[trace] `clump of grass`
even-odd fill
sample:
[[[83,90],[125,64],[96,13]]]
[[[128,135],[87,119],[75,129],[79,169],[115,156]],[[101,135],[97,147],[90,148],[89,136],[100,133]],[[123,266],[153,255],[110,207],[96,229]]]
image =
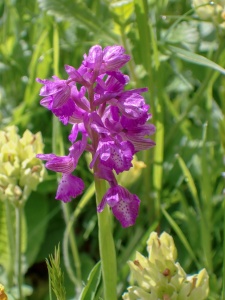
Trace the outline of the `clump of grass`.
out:
[[[46,259],[47,266],[49,275],[49,287],[50,299],[52,300],[52,296],[51,291],[52,290],[56,296],[57,300],[66,300],[66,292],[64,284],[64,275],[61,269],[60,264],[60,247],[59,245],[55,248],[54,257],[53,255],[49,255],[49,259]]]

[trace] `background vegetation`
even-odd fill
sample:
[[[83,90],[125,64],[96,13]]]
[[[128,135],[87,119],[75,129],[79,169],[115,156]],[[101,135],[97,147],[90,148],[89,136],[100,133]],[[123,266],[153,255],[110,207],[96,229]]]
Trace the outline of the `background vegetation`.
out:
[[[39,85],[34,79],[38,78],[49,78],[53,75],[65,77],[64,64],[79,67],[83,56],[92,45],[99,44],[103,47],[115,44],[123,45],[132,58],[125,71],[131,78],[130,87],[148,87],[149,91],[145,96],[151,107],[152,121],[158,129],[154,137],[157,146],[152,150],[142,154],[137,158],[144,161],[147,166],[139,178],[128,188],[142,199],[140,214],[135,227],[124,229],[115,220],[114,231],[119,270],[118,285],[118,294],[121,295],[129,284],[129,269],[126,262],[133,257],[136,250],[145,254],[146,240],[152,230],[165,231],[172,235],[178,250],[178,259],[187,273],[191,274],[205,267],[210,275],[210,300],[220,299],[224,285],[223,264],[224,255],[223,244],[225,234],[224,227],[224,189],[225,113],[225,81],[224,77],[225,53],[224,43],[225,31],[223,27],[224,15],[215,11],[207,20],[202,20],[202,16],[197,15],[190,0],[145,0],[123,1],[91,0],[6,0],[0,3],[0,106],[0,130],[11,123],[17,125],[21,135],[27,127],[34,133],[41,131],[45,145],[45,153],[68,149],[68,129],[53,121],[51,113],[40,106]],[[58,201],[54,200],[57,183],[56,175],[49,171],[46,179],[30,197],[25,208],[27,236],[23,270],[26,281],[34,290],[29,299],[48,299],[48,276],[45,260],[59,243],[63,246],[61,262],[65,273],[65,282],[68,300],[75,295],[74,278],[86,282],[89,272],[99,260],[96,211],[92,181],[92,176],[87,167],[87,159],[84,155],[76,170],[86,183],[87,191],[83,197],[75,200],[65,206]],[[5,243],[3,225],[0,229],[0,265],[4,265],[3,254],[7,249]],[[0,268],[0,283],[5,277],[4,268]],[[72,242],[68,237],[69,231],[74,233],[75,238]],[[76,253],[71,245],[76,245],[79,253]],[[209,5],[202,8],[209,10]]]

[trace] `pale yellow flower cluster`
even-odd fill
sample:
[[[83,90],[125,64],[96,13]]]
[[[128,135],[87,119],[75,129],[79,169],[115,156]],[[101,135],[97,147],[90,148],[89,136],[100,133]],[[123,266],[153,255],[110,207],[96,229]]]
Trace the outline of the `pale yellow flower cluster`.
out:
[[[128,292],[123,295],[123,300],[137,300],[139,299],[146,300],[202,300],[206,299],[209,291],[208,275],[206,270],[202,269],[199,273],[191,276],[188,276],[178,262],[176,262],[177,252],[173,239],[170,235],[164,232],[159,238],[156,232],[152,232],[147,243],[147,250],[150,256],[146,257],[137,252],[134,261],[130,261],[129,264],[131,270],[131,274],[137,285],[128,287]]]
[[[18,130],[16,126],[10,126],[0,131],[0,200],[21,201],[28,198],[31,192],[36,189],[37,186],[43,179],[45,172],[44,166],[40,160],[36,158],[36,153],[43,153],[43,146],[41,133],[33,134],[28,130],[26,130],[21,138],[18,134]]]
[[[225,0],[210,1],[206,0],[193,0],[192,2],[193,6],[195,9],[197,14],[201,20],[210,21],[212,21],[215,25],[224,30],[225,30]]]

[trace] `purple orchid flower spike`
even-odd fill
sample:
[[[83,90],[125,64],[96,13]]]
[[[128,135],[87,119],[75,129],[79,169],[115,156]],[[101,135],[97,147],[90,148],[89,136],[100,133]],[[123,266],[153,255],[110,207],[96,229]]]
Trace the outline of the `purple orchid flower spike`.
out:
[[[72,145],[67,156],[58,156],[52,153],[48,154],[40,154],[36,157],[46,161],[46,168],[56,172],[62,172],[62,177],[57,190],[56,199],[67,202],[81,194],[84,189],[84,182],[74,174],[79,159],[84,151],[92,153],[92,159],[90,166],[94,171],[95,176],[107,181],[110,186],[96,210],[100,213],[107,204],[123,227],[133,226],[138,215],[140,202],[139,198],[117,183],[114,173],[118,174],[131,168],[134,153],[154,147],[155,143],[149,138],[155,131],[154,125],[148,123],[151,118],[149,107],[141,94],[147,91],[147,88],[134,89],[125,91],[125,87],[129,82],[129,77],[121,72],[121,68],[130,60],[130,56],[125,54],[125,50],[122,46],[116,45],[103,48],[99,45],[94,45],[85,56],[80,67],[76,69],[72,66],[66,65],[65,69],[68,75],[67,79],[62,80],[55,76],[50,80],[37,79],[43,86],[40,91],[40,96],[42,96],[41,105],[51,111],[65,125],[72,125],[71,131],[68,138]]]

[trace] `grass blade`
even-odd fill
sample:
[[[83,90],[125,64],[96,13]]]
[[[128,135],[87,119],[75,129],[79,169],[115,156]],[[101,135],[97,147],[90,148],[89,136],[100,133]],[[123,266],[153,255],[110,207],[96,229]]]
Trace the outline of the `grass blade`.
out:
[[[170,225],[176,233],[182,243],[189,254],[190,256],[193,260],[198,268],[200,268],[200,265],[195,255],[195,254],[192,249],[187,239],[180,228],[177,224],[164,208],[161,208],[163,214],[167,220]]]

